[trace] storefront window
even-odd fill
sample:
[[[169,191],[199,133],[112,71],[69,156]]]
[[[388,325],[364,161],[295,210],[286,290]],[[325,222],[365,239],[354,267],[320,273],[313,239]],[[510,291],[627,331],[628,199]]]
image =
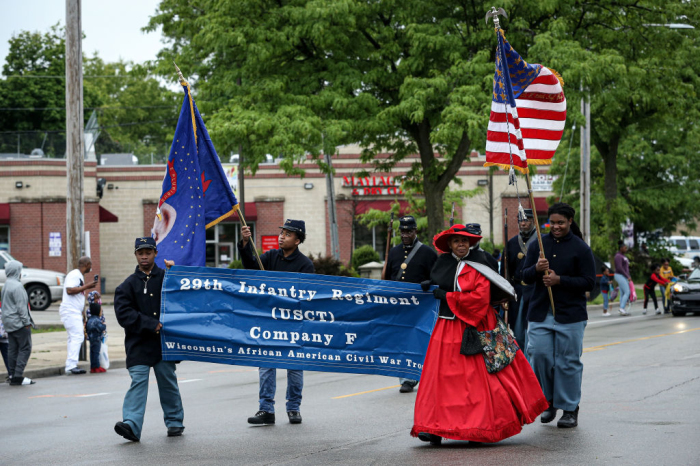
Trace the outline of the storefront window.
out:
[[[236,245],[241,237],[241,224],[236,222],[225,223],[221,223],[208,229],[206,233],[207,242],[206,249],[206,266],[224,268],[228,267],[232,260],[240,260]],[[255,236],[255,223],[249,223],[253,237]],[[257,245],[259,250],[261,246]]]
[[[362,246],[367,245],[372,246],[375,251],[377,251],[381,259],[384,260],[386,244],[387,225],[380,225],[370,228],[355,221],[354,224],[354,243],[353,248],[356,249]]]
[[[0,226],[0,250],[4,250],[9,252],[9,226]]]

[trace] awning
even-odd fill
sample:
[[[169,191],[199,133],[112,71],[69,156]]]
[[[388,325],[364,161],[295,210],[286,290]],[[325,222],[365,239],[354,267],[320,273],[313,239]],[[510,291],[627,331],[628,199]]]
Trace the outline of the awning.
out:
[[[118,217],[103,207],[99,205],[99,222],[102,223],[114,223],[118,222]]]
[[[535,207],[538,217],[545,216],[547,216],[547,211],[548,213],[549,206],[546,200],[546,198],[534,198],[535,203]]]
[[[257,220],[257,208],[255,202],[244,202],[245,212],[245,217],[246,223]],[[237,210],[233,215],[223,221],[241,221]]]
[[[390,200],[371,200],[369,201],[360,201],[356,203],[355,210],[355,215],[363,214],[367,212],[371,209],[387,212],[391,210],[391,205],[396,201]],[[409,206],[408,201],[399,200],[400,210],[400,215],[403,215],[407,210]]]
[[[10,223],[10,204],[8,203],[0,203],[0,224],[7,225],[11,224]]]

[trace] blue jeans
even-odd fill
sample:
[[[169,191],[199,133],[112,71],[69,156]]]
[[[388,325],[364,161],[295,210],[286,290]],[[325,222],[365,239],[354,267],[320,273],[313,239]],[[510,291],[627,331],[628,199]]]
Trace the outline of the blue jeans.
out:
[[[274,399],[276,391],[276,368],[259,368],[259,410],[274,413]],[[287,377],[286,408],[287,412],[292,411],[299,411],[302,398],[303,380],[303,371],[299,370],[287,370]]]
[[[538,380],[546,399],[552,401],[554,407],[568,411],[574,411],[580,403],[583,366],[581,359],[583,347],[583,336],[587,321],[565,324],[557,323],[550,312],[543,322],[529,322],[527,351],[529,355],[529,361]]]
[[[521,296],[518,304],[519,308],[518,313],[513,331],[516,341],[521,349],[527,348],[527,341],[528,343],[527,332],[528,327],[527,314],[528,310],[525,306],[525,298]],[[523,350],[523,354],[528,358],[527,352]],[[528,301],[528,306],[529,308],[529,299]]]
[[[630,296],[630,284],[627,278],[620,274],[615,273],[614,278],[618,284],[620,292],[620,310],[625,310],[628,300]]]
[[[184,412],[177,382],[176,372],[176,366],[174,362],[161,360],[153,368],[156,377],[160,401],[164,416],[165,427],[183,427]],[[123,407],[123,422],[129,425],[136,436],[140,439],[146,406],[149,383],[150,366],[144,365],[138,365],[128,368],[132,381],[131,385],[125,396]]]
[[[89,335],[90,349],[90,369],[100,368],[99,354],[100,354],[102,335],[98,332]]]
[[[607,292],[602,292],[603,298],[604,311],[606,311],[607,312],[609,308],[609,293]]]

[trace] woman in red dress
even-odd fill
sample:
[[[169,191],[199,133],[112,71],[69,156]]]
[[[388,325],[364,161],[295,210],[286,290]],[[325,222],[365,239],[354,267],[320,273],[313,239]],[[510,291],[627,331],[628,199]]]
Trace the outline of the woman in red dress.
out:
[[[439,257],[431,273],[431,281],[440,287],[433,292],[441,301],[439,317],[434,328],[426,355],[415,406],[414,423],[411,435],[438,446],[443,438],[493,443],[518,434],[524,424],[532,423],[548,406],[539,384],[522,351],[518,351],[514,360],[502,370],[493,374],[488,373],[482,354],[464,355],[460,353],[464,331],[467,325],[475,327],[477,331],[487,331],[496,328],[496,312],[491,305],[490,281],[468,263],[469,247],[482,238],[468,233],[462,225],[456,225],[436,237],[435,244],[440,250],[449,251]]]

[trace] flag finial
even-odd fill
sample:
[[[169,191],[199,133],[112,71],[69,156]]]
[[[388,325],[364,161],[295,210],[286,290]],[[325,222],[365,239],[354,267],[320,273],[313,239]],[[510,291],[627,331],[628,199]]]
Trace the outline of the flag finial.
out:
[[[173,63],[178,74],[178,75],[181,85],[187,85],[187,83],[181,71],[175,62],[173,60]]]
[[[508,18],[507,14],[503,8],[496,8],[492,6],[490,10],[486,13],[485,20],[488,25],[489,18],[493,18],[494,23],[496,29],[500,29],[500,24],[498,16],[501,15]]]

